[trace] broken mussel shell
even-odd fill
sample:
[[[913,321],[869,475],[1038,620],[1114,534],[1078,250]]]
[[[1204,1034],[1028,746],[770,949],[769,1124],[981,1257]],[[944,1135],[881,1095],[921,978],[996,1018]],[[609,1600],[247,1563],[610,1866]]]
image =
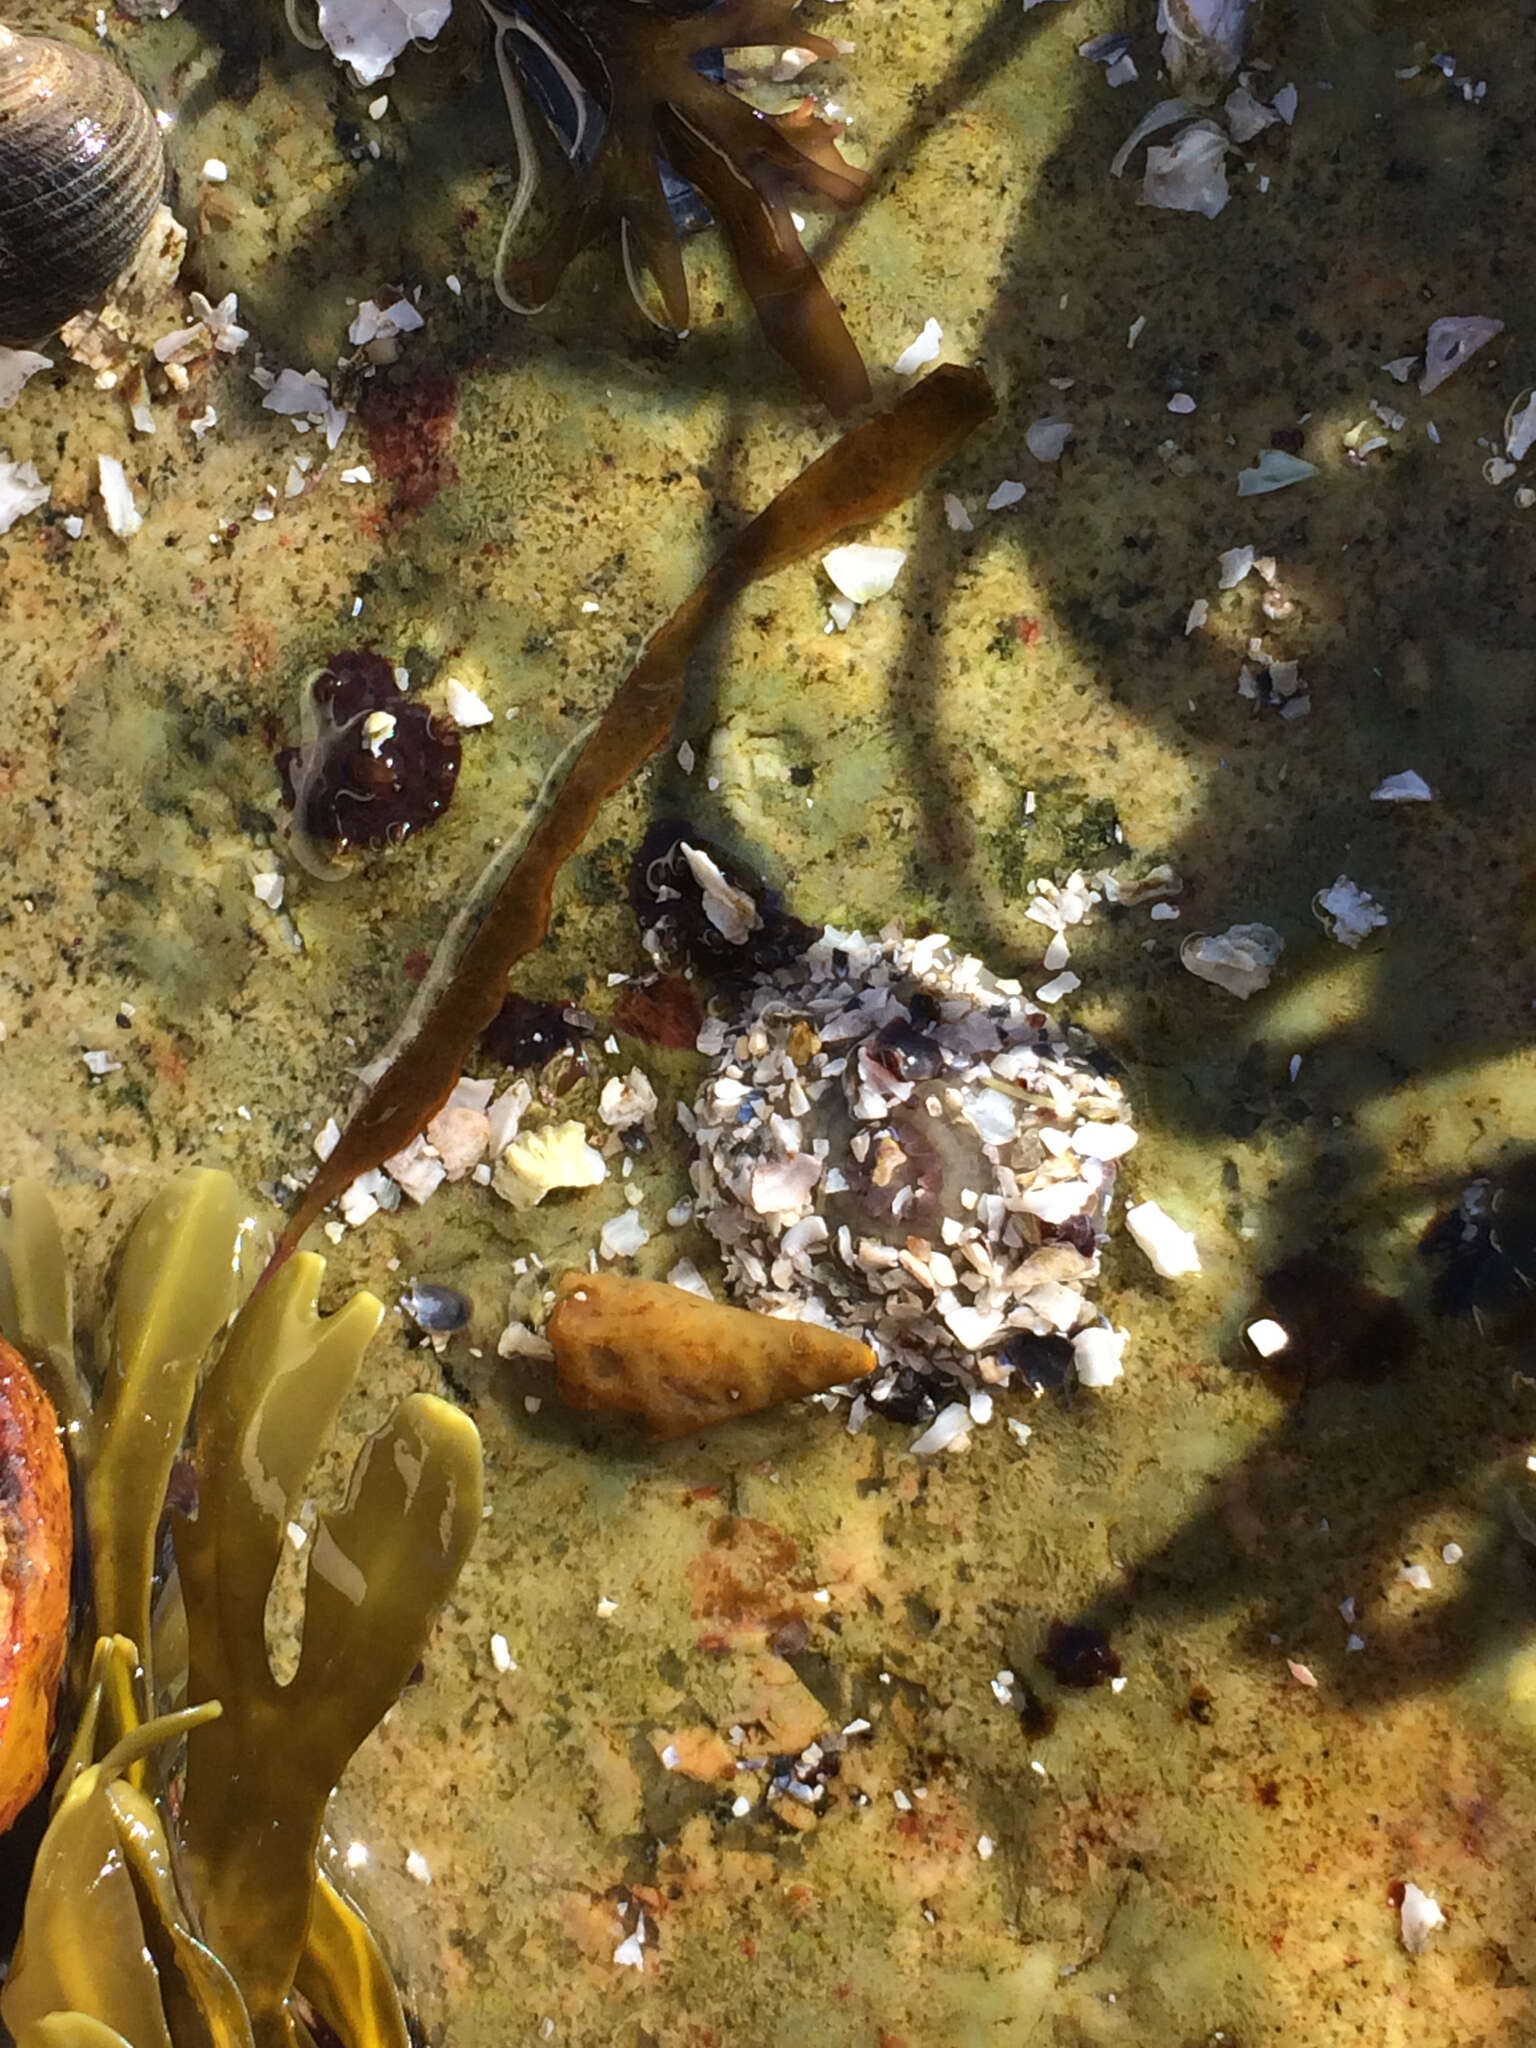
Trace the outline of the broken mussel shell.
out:
[[[571,1271],[562,1276],[546,1332],[555,1352],[559,1395],[571,1408],[639,1416],[653,1441],[664,1441],[863,1378],[875,1368],[874,1354],[860,1340],[822,1326],[725,1306],[681,1288],[622,1275]]]
[[[341,872],[341,858],[354,849],[376,850],[398,844],[442,818],[453,798],[461,761],[460,732],[451,717],[401,690],[393,664],[372,649],[335,653],[308,687],[303,700],[303,735],[300,747],[284,749],[275,757],[285,803],[292,815],[291,839],[295,853],[309,870],[328,880]]]
[[[104,295],[133,258],[160,204],[166,184],[165,152],[154,112],[128,76],[101,52],[52,38],[21,33],[0,24],[0,346],[17,346],[40,340]]]

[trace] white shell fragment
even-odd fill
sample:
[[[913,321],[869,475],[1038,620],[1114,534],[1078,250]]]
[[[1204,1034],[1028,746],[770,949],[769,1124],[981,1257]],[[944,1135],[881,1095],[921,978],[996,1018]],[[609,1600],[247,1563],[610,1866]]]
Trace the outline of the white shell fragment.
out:
[[[1073,1341],[1073,1365],[1079,1384],[1096,1389],[1110,1386],[1123,1376],[1123,1353],[1127,1339],[1126,1331],[1094,1326],[1079,1332]]]
[[[1219,589],[1226,590],[1235,588],[1243,582],[1253,569],[1255,560],[1255,551],[1251,544],[1224,550],[1219,558]]]
[[[942,1408],[931,1424],[908,1448],[913,1456],[930,1456],[949,1449],[964,1449],[968,1443],[972,1418],[967,1404],[956,1402]]]
[[[607,1178],[607,1166],[600,1153],[587,1141],[585,1129],[579,1121],[570,1120],[521,1135],[506,1146],[496,1165],[493,1178],[494,1190],[514,1208],[534,1207],[552,1190],[596,1186]]]
[[[1264,924],[1239,924],[1218,935],[1191,935],[1181,947],[1180,960],[1186,969],[1199,978],[1226,989],[1244,1000],[1268,985],[1285,943],[1280,934]]]
[[[1400,1916],[1400,1933],[1403,1946],[1408,1953],[1416,1956],[1424,1953],[1431,1934],[1447,1924],[1439,1902],[1411,1881],[1404,1885]]]
[[[1224,209],[1230,196],[1224,163],[1230,140],[1222,129],[1210,120],[1197,120],[1184,129],[1167,146],[1149,145],[1141,193],[1142,204],[1158,209],[1194,213],[1213,219]]]
[[[14,405],[28,380],[38,372],[52,367],[52,359],[30,350],[0,347],[0,411],[7,410]]]
[[[1136,126],[1112,159],[1110,168],[1112,176],[1121,177],[1137,147],[1150,135],[1198,113],[1197,107],[1181,98],[1171,98],[1157,103]],[[1128,346],[1132,345],[1144,322],[1142,315],[1135,325]]]
[[[1159,0],[1157,27],[1163,35],[1163,60],[1175,85],[1182,86],[1187,77],[1199,80],[1221,80],[1233,74],[1243,56],[1251,0]]]
[[[1237,145],[1243,145],[1266,128],[1279,123],[1281,117],[1275,108],[1257,100],[1245,85],[1239,85],[1226,99],[1224,109],[1232,139]]]
[[[1047,416],[1034,422],[1026,432],[1026,444],[1031,455],[1043,465],[1059,461],[1074,431],[1070,423],[1053,416]]]
[[[916,338],[899,354],[892,366],[895,375],[910,376],[934,360],[939,354],[943,337],[942,329],[937,319],[929,318]]]
[[[320,0],[318,25],[321,36],[339,60],[349,65],[361,85],[374,84],[411,43],[429,41],[441,32],[450,17],[451,0],[355,0]]]
[[[889,592],[906,559],[905,550],[862,543],[851,543],[831,550],[822,560],[822,566],[837,590],[855,605],[867,603]]]
[[[1267,494],[1316,476],[1318,471],[1316,466],[1283,450],[1270,448],[1261,452],[1254,466],[1238,473],[1238,495],[1244,497]]]
[[[1245,1327],[1244,1335],[1258,1357],[1267,1360],[1280,1354],[1289,1346],[1290,1338],[1283,1325],[1271,1318],[1259,1318]]]
[[[599,1239],[599,1253],[605,1260],[632,1256],[648,1242],[650,1235],[636,1209],[627,1208],[615,1217],[609,1219],[603,1224]]]
[[[1507,458],[1516,463],[1521,462],[1536,444],[1536,390],[1531,390],[1516,400],[1507,413],[1504,428]]]
[[[137,533],[143,524],[121,461],[108,455],[97,455],[98,485],[109,529],[118,537],[127,538]]]
[[[705,917],[729,944],[742,944],[759,923],[756,906],[751,897],[731,883],[708,853],[684,843],[678,847],[703,895]]]
[[[1389,925],[1390,919],[1384,908],[1366,891],[1347,877],[1341,876],[1327,889],[1319,892],[1313,903],[1314,912],[1334,939],[1350,949],[1356,949],[1372,931]]]
[[[425,324],[423,316],[409,300],[400,299],[383,308],[370,298],[361,303],[348,329],[348,337],[354,346],[365,346],[379,340],[393,340],[401,334],[421,330]]]
[[[0,535],[7,533],[22,517],[46,504],[51,494],[51,485],[42,482],[35,465],[31,461],[13,462],[0,450]]]
[[[472,729],[494,723],[494,714],[478,693],[451,677],[446,684],[446,709],[460,729]]]
[[[632,1068],[626,1077],[612,1076],[604,1083],[599,1102],[599,1115],[610,1128],[621,1130],[649,1124],[654,1120],[658,1105],[658,1098],[648,1078],[637,1068]]]
[[[1128,1208],[1125,1217],[1128,1230],[1159,1276],[1172,1279],[1201,1271],[1201,1261],[1193,1234],[1178,1225],[1155,1201],[1147,1200]]]
[[[1421,394],[1428,395],[1438,388],[1475,353],[1504,330],[1503,321],[1485,316],[1453,316],[1437,320],[1429,327],[1425,350],[1425,367],[1418,383]]]
[[[1371,791],[1371,800],[1379,802],[1427,802],[1433,800],[1434,792],[1428,783],[1416,771],[1406,770],[1387,777]]]

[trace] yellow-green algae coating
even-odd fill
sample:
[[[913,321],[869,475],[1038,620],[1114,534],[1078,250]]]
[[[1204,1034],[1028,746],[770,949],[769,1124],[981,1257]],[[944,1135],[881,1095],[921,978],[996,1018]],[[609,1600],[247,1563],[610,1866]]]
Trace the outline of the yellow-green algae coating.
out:
[[[1421,1228],[1531,1123],[1533,514],[1482,474],[1509,403],[1535,380],[1536,279],[1525,253],[1536,139],[1528,11],[1514,0],[1280,8],[1260,50],[1301,92],[1295,128],[1255,138],[1216,221],[1149,213],[1105,166],[1160,86],[1145,20],[1109,5],[850,3],[834,28],[859,46],[834,86],[880,179],[855,220],[808,239],[879,382],[930,313],[1003,396],[1000,424],[944,478],[976,523],[951,533],[938,490],[872,538],[910,549],[894,593],[830,637],[818,579],[792,570],[745,605],[694,678],[692,777],[668,762],[613,807],[568,879],[528,988],[609,1008],[608,973],[644,970],[621,884],[644,820],[665,804],[740,845],[813,921],[934,920],[1001,969],[1035,974],[1047,935],[1023,915],[1030,876],[1101,852],[1105,820],[1187,879],[1177,923],[1103,917],[1074,937],[1075,1014],[1126,1061],[1144,1135],[1125,1180],[1196,1229],[1205,1273],[1174,1290],[1124,1253],[1099,1297],[1133,1335],[1125,1381],[1092,1403],[1032,1408],[1026,1448],[994,1426],[932,1469],[904,1457],[911,1431],[794,1411],[648,1455],[566,1427],[537,1376],[493,1357],[522,1253],[579,1264],[618,1198],[602,1191],[518,1220],[482,1191],[453,1188],[345,1239],[332,1259],[338,1289],[430,1277],[467,1290],[475,1318],[440,1361],[388,1318],[321,1485],[406,1392],[457,1386],[486,1439],[488,1521],[415,1688],[357,1758],[332,1828],[371,1854],[357,1881],[374,1924],[405,1935],[411,1994],[434,2041],[637,2043],[1016,2044],[1518,2040],[1536,2029],[1529,1566],[1505,1515],[1536,1429],[1531,1393],[1464,1326],[1425,1314]],[[387,518],[390,491],[335,480],[281,497],[299,441],[233,363],[194,388],[221,422],[199,445],[168,405],[152,443],[81,372],[34,379],[3,428],[88,528],[76,544],[39,514],[4,538],[0,1082],[8,1172],[48,1176],[84,1272],[180,1163],[203,1158],[254,1186],[294,1169],[409,995],[406,970],[560,752],[741,519],[825,444],[825,427],[763,353],[716,249],[692,247],[698,331],[671,353],[629,319],[622,281],[595,256],[539,323],[510,322],[486,282],[511,185],[497,91],[408,58],[379,123],[330,64],[251,15],[215,34],[193,11],[111,32],[186,111],[171,146],[189,172],[219,154],[232,176],[196,256],[210,293],[232,288],[274,363],[329,365],[355,299],[423,280],[427,352],[458,377],[453,481],[416,517]],[[270,755],[317,660],[363,638],[433,688],[458,675],[498,712],[470,737],[454,813],[404,858],[326,892],[289,877],[301,953],[249,890],[278,816]],[[1402,1376],[1287,1400],[1230,1367],[1259,1273],[1315,1244],[1411,1302],[1425,1335]],[[687,1730],[748,1730],[742,1754],[788,1753],[858,1715],[871,1719],[813,1827],[794,1832],[657,1760]],[[1033,1661],[1050,1620],[1119,1593],[1126,1689],[1055,1700]],[[1182,973],[1179,938],[1251,918],[1285,933],[1283,972],[1246,1008]],[[1435,316],[1497,315],[1506,333],[1426,402],[1376,368],[1419,349]],[[1292,728],[1253,718],[1233,686],[1254,634],[1302,661],[1314,711]],[[663,1138],[635,1174],[653,1225],[685,1186],[670,1116],[697,1063],[624,1042],[663,1087]],[[1341,872],[1382,894],[1394,925],[1358,955],[1325,940],[1308,905]],[[1240,505],[1235,474],[1304,413],[1314,482]],[[1215,579],[1221,549],[1271,552],[1299,610],[1280,625]],[[91,466],[100,450],[127,458],[148,518],[129,545],[100,529]],[[1403,1954],[1388,1887],[1410,1878],[1438,1896],[1451,1922],[1418,1960]],[[1076,44],[1130,24],[1143,80],[1113,93]],[[1029,1677],[1058,1719],[1034,1737],[990,1690],[999,1669]],[[1376,398],[1409,422],[1359,468],[1342,443]],[[1049,412],[1076,428],[1062,465],[1033,465],[1023,434]],[[1438,792],[1430,806],[1370,805],[1380,777],[1414,766]],[[650,1933],[643,1972],[612,1962],[643,1894]],[[659,1227],[640,1271],[707,1247]],[[378,162],[337,148],[336,118],[378,135]],[[1010,513],[980,514],[1005,476],[1030,486]],[[809,1631],[792,1663],[768,1639],[791,1616]],[[93,1084],[78,1053],[96,1046],[124,1065]],[[1429,1565],[1428,1595],[1396,1579],[1404,1558]]]

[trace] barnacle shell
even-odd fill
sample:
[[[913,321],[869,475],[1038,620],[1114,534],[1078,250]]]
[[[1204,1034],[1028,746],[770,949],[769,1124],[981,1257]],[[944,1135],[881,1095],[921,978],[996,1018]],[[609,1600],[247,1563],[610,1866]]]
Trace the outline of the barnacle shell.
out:
[[[56,40],[14,32],[0,25],[0,346],[28,343],[49,333],[104,294],[132,258],[161,200],[166,174],[162,140],[153,111],[125,73],[99,53]]]

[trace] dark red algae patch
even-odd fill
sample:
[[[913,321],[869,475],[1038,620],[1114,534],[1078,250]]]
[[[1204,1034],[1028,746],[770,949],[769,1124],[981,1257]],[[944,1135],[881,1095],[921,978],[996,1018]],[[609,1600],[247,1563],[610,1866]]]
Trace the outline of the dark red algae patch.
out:
[[[1308,1387],[1332,1380],[1371,1384],[1387,1379],[1405,1363],[1417,1342],[1414,1322],[1401,1303],[1374,1290],[1347,1267],[1311,1249],[1293,1256],[1264,1276],[1262,1289],[1266,1310],[1286,1330],[1288,1342],[1282,1351],[1265,1361],[1268,1372],[1283,1381]]]
[[[622,993],[611,1016],[614,1029],[664,1050],[694,1050],[704,1014],[700,999],[692,984],[681,975],[665,975],[650,983],[629,985]]]
[[[449,451],[455,435],[459,395],[457,380],[441,365],[427,363],[401,382],[376,377],[368,386],[357,410],[367,438],[374,474],[394,486],[393,513],[422,513],[444,489],[458,481],[458,471]]]

